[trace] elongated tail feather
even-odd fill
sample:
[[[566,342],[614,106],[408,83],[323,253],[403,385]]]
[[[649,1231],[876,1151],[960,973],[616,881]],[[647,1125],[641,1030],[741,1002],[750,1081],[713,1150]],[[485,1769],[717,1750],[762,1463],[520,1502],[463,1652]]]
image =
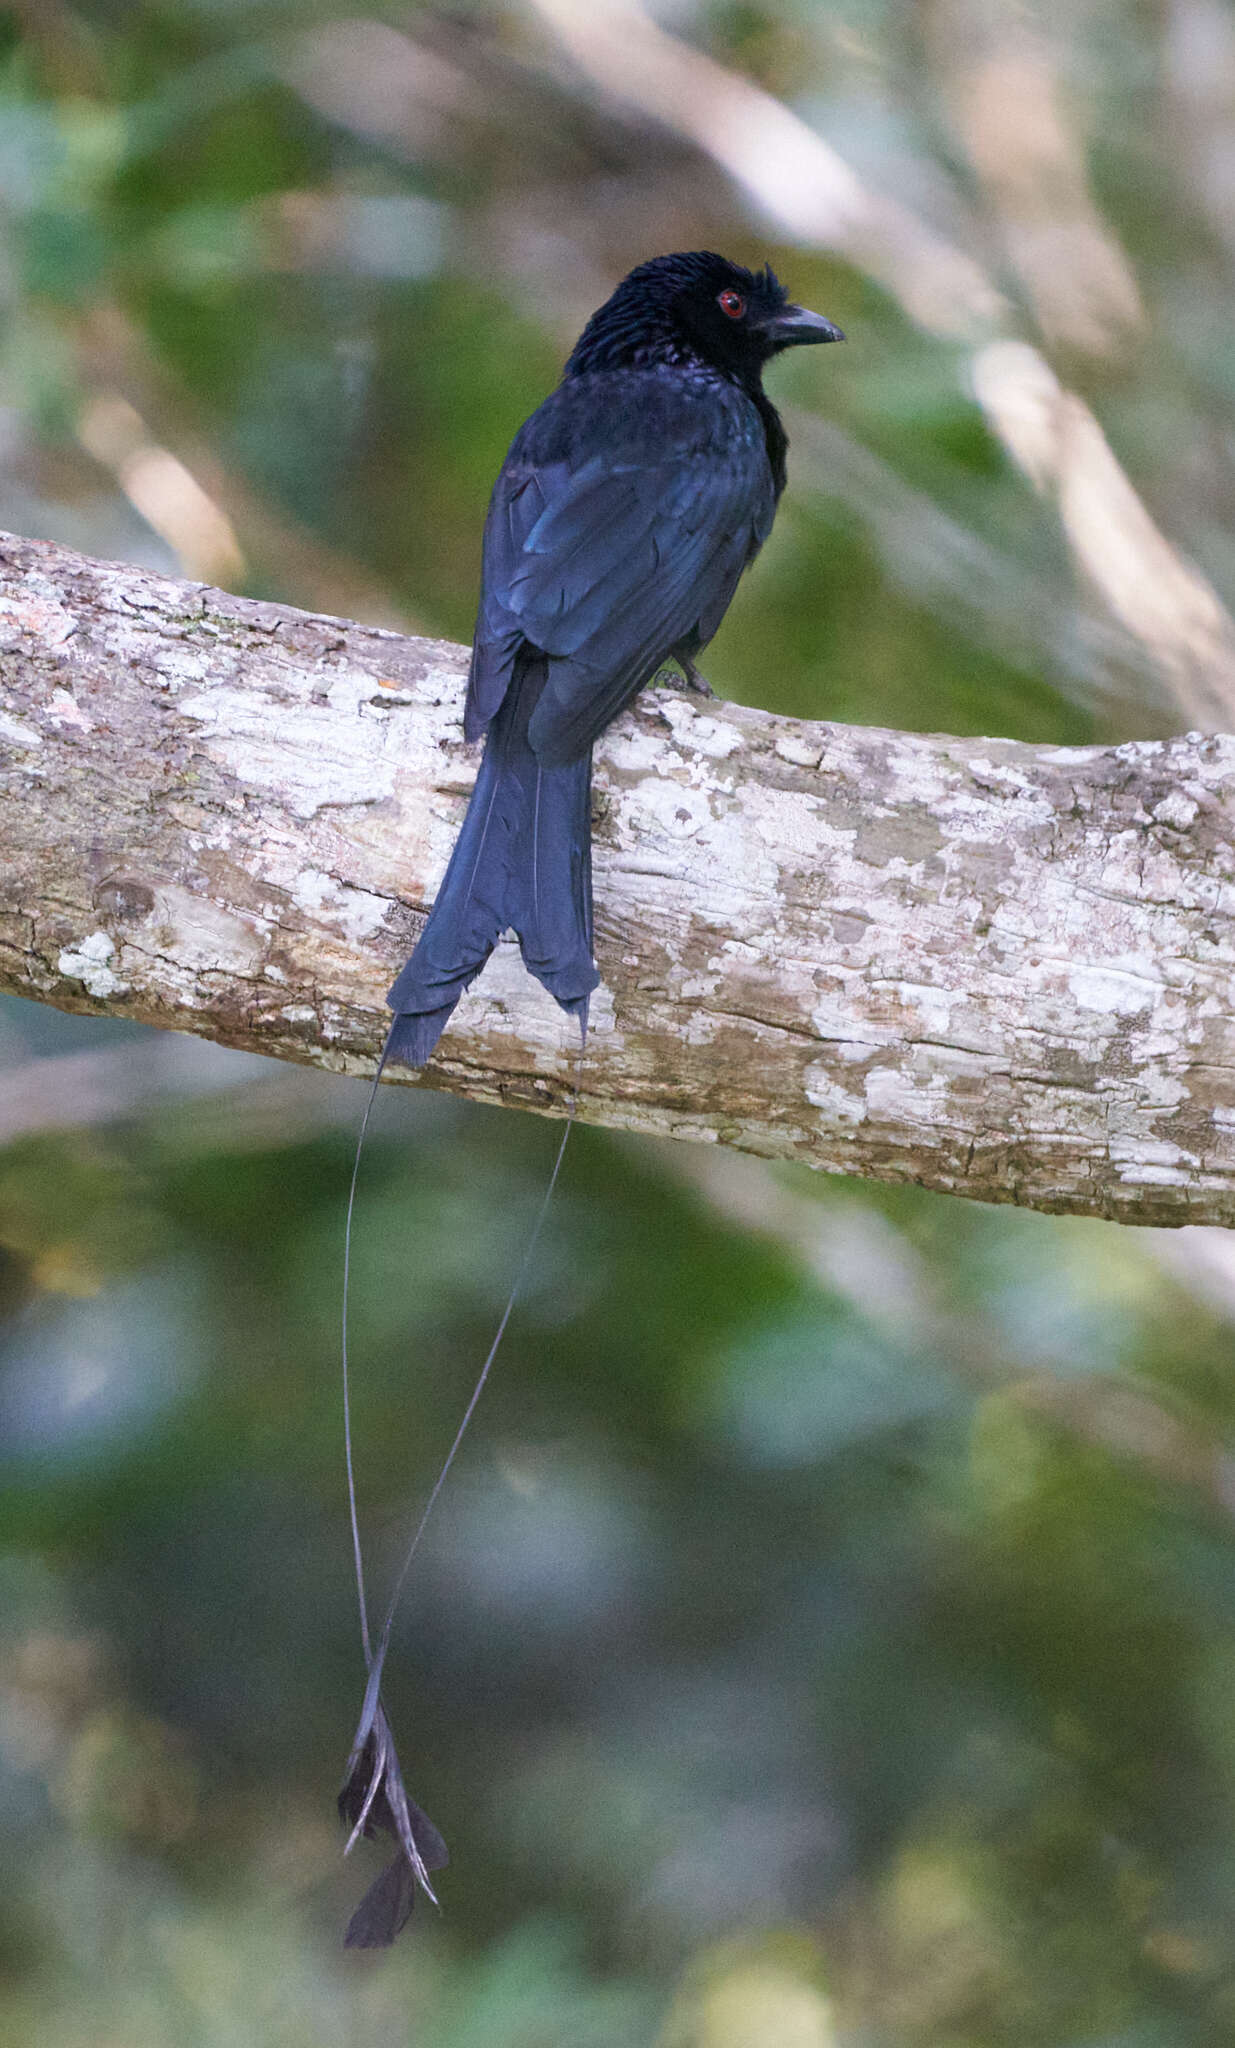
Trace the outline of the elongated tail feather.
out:
[[[387,1058],[418,1066],[429,1057],[458,1000],[482,968],[505,929],[517,934],[526,966],[567,1012],[586,1025],[588,998],[600,979],[592,955],[590,800],[591,754],[552,769],[541,765],[528,742],[528,723],[546,682],[547,662],[536,654],[519,660],[506,696],[492,724],[472,798],[432,912],[411,957],[386,997],[396,1015]]]

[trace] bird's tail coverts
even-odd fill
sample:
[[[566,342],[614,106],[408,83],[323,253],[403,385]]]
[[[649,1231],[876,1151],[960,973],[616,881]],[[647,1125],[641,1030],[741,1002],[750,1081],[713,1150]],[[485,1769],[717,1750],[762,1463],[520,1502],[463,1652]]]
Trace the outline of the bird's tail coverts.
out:
[[[586,1027],[588,998],[600,979],[593,960],[590,823],[590,751],[564,766],[544,767],[528,744],[528,722],[546,682],[547,662],[539,656],[520,661],[492,725],[468,811],[433,909],[415,950],[386,997],[395,1015],[387,1058],[418,1066],[429,1057],[458,1000],[477,975],[505,929],[517,933],[525,965],[568,1013]]]

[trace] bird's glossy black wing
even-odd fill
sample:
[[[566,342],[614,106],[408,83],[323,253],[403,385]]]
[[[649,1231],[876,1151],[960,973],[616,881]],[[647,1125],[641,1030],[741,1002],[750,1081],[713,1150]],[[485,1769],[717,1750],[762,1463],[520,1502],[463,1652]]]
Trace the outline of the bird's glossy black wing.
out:
[[[475,741],[484,734],[503,702],[512,681],[517,656],[526,643],[522,628],[505,600],[529,531],[543,512],[564,464],[541,467],[519,459],[517,439],[494,486],[485,527],[480,601],[474,636],[464,720],[465,738]]]
[[[548,680],[529,729],[532,746],[546,766],[578,758],[674,648],[698,648],[714,633],[743,569],[771,526],[775,497],[758,414],[734,387],[665,388],[662,380],[631,374],[583,380],[592,390],[563,385],[517,439],[494,494],[486,530],[484,583],[468,706],[468,732],[481,731],[503,696],[519,647],[530,643],[550,656]],[[565,420],[553,421],[556,400]]]

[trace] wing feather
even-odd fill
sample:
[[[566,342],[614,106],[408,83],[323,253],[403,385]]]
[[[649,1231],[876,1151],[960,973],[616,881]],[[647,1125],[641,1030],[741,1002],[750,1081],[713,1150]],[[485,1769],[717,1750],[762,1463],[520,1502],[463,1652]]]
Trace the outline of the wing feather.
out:
[[[714,634],[742,571],[769,530],[776,500],[761,422],[753,404],[733,386],[676,389],[661,376],[629,371],[566,381],[517,436],[495,488],[486,527],[482,587],[466,714],[468,737],[482,733],[504,698],[520,648],[528,643],[549,656],[548,680],[530,727],[531,744],[546,766],[577,758],[675,648],[692,653]]]

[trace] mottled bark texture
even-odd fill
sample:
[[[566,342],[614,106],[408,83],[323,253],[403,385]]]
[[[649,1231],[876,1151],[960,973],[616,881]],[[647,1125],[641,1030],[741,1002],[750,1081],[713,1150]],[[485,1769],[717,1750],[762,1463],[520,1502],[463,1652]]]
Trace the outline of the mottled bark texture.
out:
[[[1235,1220],[1235,738],[1197,736],[1109,748],[1037,747],[792,721],[658,687],[618,722],[598,750],[595,803],[598,994],[583,1073],[585,1118],[995,1200],[1148,1223]],[[369,1071],[386,1027],[383,995],[433,898],[476,766],[460,735],[463,649],[264,604],[0,535],[0,986],[68,1009],[123,1015],[335,1070]],[[577,1070],[570,1028],[505,945],[461,1007],[426,1082],[529,1108],[562,1108]]]

